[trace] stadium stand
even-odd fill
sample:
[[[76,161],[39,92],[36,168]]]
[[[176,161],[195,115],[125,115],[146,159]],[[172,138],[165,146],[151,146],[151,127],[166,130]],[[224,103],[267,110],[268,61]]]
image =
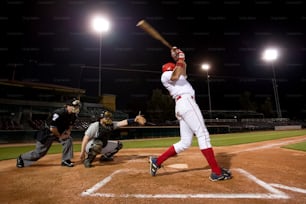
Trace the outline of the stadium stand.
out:
[[[63,107],[67,99],[74,97],[81,99],[82,105],[78,120],[76,121],[75,130],[83,130],[87,128],[90,122],[97,119],[95,117],[105,109],[100,103],[83,102],[82,98],[85,94],[85,90],[50,84],[29,82],[4,80],[0,81],[0,89],[2,94],[0,100],[0,130],[36,130],[42,128],[53,110]],[[127,118],[127,114],[119,111],[114,111],[114,120],[121,120]]]
[[[9,141],[32,140],[33,131],[42,128],[53,110],[64,106],[65,102],[68,98],[76,97],[81,98],[82,106],[77,120],[75,124],[74,130],[78,138],[83,137],[83,132],[88,126],[92,122],[96,120],[96,116],[103,110],[109,110],[101,104],[91,100],[82,100],[86,98],[84,90],[54,85],[40,84],[30,82],[0,81],[0,90],[2,94],[0,98],[0,143],[6,143]],[[277,127],[288,126],[292,125],[306,127],[305,122],[301,121],[292,121],[287,118],[264,118],[263,114],[254,111],[232,110],[214,110],[210,113],[206,109],[203,113],[210,134],[260,130],[273,130]],[[178,121],[165,121],[165,123],[156,125],[150,122],[144,127],[126,127],[116,133],[114,139],[128,139],[169,136],[179,136]],[[118,121],[128,118],[128,114],[117,110],[112,112],[114,121]]]

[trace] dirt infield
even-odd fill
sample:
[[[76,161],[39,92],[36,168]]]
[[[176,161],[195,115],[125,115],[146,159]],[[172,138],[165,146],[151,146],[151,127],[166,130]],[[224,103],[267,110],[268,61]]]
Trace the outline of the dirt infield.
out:
[[[185,203],[223,203],[231,204],[248,203],[306,203],[306,152],[296,151],[280,148],[280,146],[297,142],[306,141],[306,136],[292,138],[226,147],[216,147],[215,151],[218,161],[223,167],[230,168],[234,177],[231,181],[212,182],[208,180],[210,172],[205,159],[197,148],[193,147],[176,157],[171,158],[164,163],[164,167],[159,170],[156,177],[152,177],[149,173],[148,156],[159,154],[166,149],[123,149],[115,156],[115,161],[103,163],[94,162],[95,168],[86,169],[81,163],[72,168],[63,167],[59,166],[61,155],[59,154],[46,156],[30,167],[21,169],[15,168],[16,160],[0,161],[0,176],[1,180],[0,203],[20,203],[24,204],[31,203],[99,203],[116,204],[139,203],[143,204],[154,203],[178,204]],[[78,160],[79,153],[77,152],[74,159]]]

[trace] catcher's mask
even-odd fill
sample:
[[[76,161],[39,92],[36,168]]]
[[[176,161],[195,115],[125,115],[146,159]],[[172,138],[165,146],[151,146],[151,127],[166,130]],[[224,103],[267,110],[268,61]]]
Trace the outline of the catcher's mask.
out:
[[[73,113],[78,114],[80,112],[80,108],[81,104],[80,100],[74,98],[70,100],[66,103],[66,105],[71,106],[73,107],[72,112]]]
[[[104,119],[103,122],[104,123],[108,125],[108,124],[112,124],[112,113],[108,111],[102,111],[100,115],[99,116],[98,120],[101,121],[101,119]]]
[[[173,71],[175,67],[175,64],[171,62],[167,63],[162,66],[162,73],[164,73],[166,71]]]

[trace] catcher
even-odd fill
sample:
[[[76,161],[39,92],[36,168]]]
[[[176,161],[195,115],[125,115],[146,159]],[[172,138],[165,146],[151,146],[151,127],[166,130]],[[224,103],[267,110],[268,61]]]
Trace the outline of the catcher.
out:
[[[92,163],[98,154],[102,154],[100,158],[100,162],[107,161],[113,161],[113,155],[117,153],[123,146],[120,141],[113,141],[109,140],[112,133],[115,129],[132,124],[136,122],[140,125],[144,125],[146,123],[146,119],[142,115],[138,115],[134,118],[127,119],[117,122],[112,122],[112,113],[108,111],[103,111],[99,116],[98,121],[91,123],[86,131],[82,141],[80,159],[84,162],[84,166],[87,168],[93,167]]]

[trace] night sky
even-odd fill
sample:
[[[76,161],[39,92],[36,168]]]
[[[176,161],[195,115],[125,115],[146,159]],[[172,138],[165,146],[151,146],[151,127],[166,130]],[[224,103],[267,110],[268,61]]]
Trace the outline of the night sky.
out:
[[[128,109],[130,104],[136,101],[146,101],[151,95],[153,90],[159,88],[165,91],[160,82],[160,72],[162,64],[171,61],[169,49],[136,27],[138,20],[145,19],[159,31],[170,43],[179,47],[185,52],[188,66],[189,79],[197,92],[197,99],[201,109],[208,109],[206,72],[200,69],[202,62],[208,62],[212,65],[209,72],[213,109],[240,109],[236,103],[240,94],[246,91],[251,92],[255,100],[263,101],[265,97],[271,97],[274,105],[272,82],[272,66],[260,58],[264,49],[271,46],[280,50],[280,56],[274,64],[277,81],[281,108],[286,112],[306,112],[305,102],[306,78],[305,63],[306,45],[306,18],[304,1],[271,1],[267,0],[247,1],[150,1],[139,0],[110,1],[47,0],[35,1],[9,0],[0,2],[0,30],[0,79],[12,79],[12,74],[15,67],[15,80],[50,83],[85,89],[88,96],[98,96],[98,77],[100,37],[90,26],[91,17],[95,14],[102,14],[110,20],[110,30],[102,35],[102,93],[117,95],[117,108]]]

